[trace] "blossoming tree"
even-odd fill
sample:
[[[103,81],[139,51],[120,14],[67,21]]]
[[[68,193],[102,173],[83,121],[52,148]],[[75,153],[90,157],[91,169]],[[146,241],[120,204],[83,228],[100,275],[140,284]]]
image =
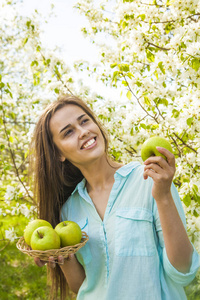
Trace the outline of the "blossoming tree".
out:
[[[21,233],[20,226],[16,226],[9,218],[17,216],[33,217],[35,210],[35,200],[33,198],[27,174],[28,164],[28,151],[31,134],[36,119],[42,108],[49,102],[56,98],[59,91],[71,93],[70,89],[73,82],[69,69],[64,64],[61,58],[56,57],[56,52],[48,51],[42,47],[40,39],[40,24],[41,16],[36,12],[31,18],[20,15],[21,2],[2,0],[0,6],[0,39],[1,43],[0,60],[0,124],[1,128],[0,143],[0,161],[1,175],[0,182],[1,186],[0,195],[0,216],[3,221],[3,227],[1,241],[14,241],[17,236]]]
[[[119,90],[119,97],[115,101],[91,95],[88,90],[74,82],[72,74],[61,58],[60,54],[43,48],[40,39],[40,15],[36,12],[32,18],[20,16],[20,2],[2,0],[0,6],[0,39],[1,43],[0,60],[0,124],[1,128],[0,147],[1,188],[0,193],[0,218],[4,221],[0,239],[5,242],[4,247],[22,233],[17,216],[26,223],[35,213],[35,203],[27,176],[28,162],[28,146],[35,121],[45,105],[56,98],[59,93],[70,93],[82,96],[94,109],[110,132],[110,153],[118,160],[125,162],[135,159],[140,160],[140,151],[142,143],[153,134],[163,136],[171,142],[176,158],[176,173],[174,181],[179,191],[187,217],[188,234],[200,253],[200,174],[199,170],[200,162],[200,114],[200,33],[199,29],[200,17],[200,4],[198,0],[178,1],[162,0],[132,0],[105,1],[101,5],[98,1],[80,0],[76,6],[89,20],[88,28],[83,29],[84,34],[92,40],[99,47],[100,59],[96,66],[85,62],[76,62],[75,67],[80,71],[85,69],[88,73],[112,88]],[[200,279],[198,274],[197,284],[188,291],[193,298],[200,290]]]

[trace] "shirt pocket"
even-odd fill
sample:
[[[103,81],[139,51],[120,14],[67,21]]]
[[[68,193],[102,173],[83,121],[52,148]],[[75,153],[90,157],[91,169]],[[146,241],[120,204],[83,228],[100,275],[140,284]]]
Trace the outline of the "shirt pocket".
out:
[[[122,256],[151,256],[155,255],[156,251],[156,245],[154,237],[153,220],[153,215],[151,211],[146,209],[140,208],[121,208],[116,211],[115,242],[115,250],[117,255]]]
[[[88,264],[91,261],[92,257],[89,244],[89,240],[85,245],[76,252],[76,256],[78,260],[83,266]],[[89,229],[88,218],[84,218],[75,222],[80,226],[81,230],[82,231],[86,232],[89,237]]]

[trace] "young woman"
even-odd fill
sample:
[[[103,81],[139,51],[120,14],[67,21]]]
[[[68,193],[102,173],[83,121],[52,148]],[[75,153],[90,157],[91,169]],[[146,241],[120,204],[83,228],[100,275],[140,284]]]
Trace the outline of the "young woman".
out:
[[[181,202],[176,189],[172,182],[175,171],[175,160],[174,155],[164,148],[158,148],[158,151],[166,156],[167,160],[160,157],[150,157],[144,162],[144,166],[137,162],[132,162],[126,165],[121,164],[111,159],[108,154],[108,140],[105,131],[89,107],[81,100],[74,96],[65,96],[49,105],[40,118],[36,126],[33,141],[35,191],[39,206],[39,217],[47,220],[54,226],[62,220],[71,220],[77,222],[83,231],[87,232],[89,240],[84,247],[64,261],[62,257],[57,258],[60,264],[56,264],[57,283],[61,286],[63,292],[66,284],[77,294],[77,300],[92,300],[96,299],[109,300],[150,300],[182,300],[186,299],[183,287],[193,280],[199,266],[199,256],[187,237],[185,218]],[[45,264],[40,259],[35,259],[36,265],[41,266]],[[50,265],[54,267],[56,262],[52,261]]]

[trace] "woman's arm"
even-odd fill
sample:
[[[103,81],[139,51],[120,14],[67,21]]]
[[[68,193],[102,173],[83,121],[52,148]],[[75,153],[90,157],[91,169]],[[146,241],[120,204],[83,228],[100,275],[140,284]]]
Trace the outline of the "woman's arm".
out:
[[[178,212],[175,204],[171,194],[171,186],[173,178],[175,171],[175,160],[174,155],[167,150],[158,146],[157,149],[158,151],[166,156],[167,162],[164,158],[155,156],[149,158],[144,162],[145,166],[144,171],[144,179],[147,179],[149,175],[153,180],[152,194],[156,202],[157,206],[163,234],[166,251],[169,260],[174,267],[179,271],[183,273],[187,273],[189,271],[191,264],[193,248],[190,242],[183,224]]]
[[[58,261],[64,275],[68,284],[70,289],[75,293],[77,294],[79,289],[83,282],[85,278],[85,272],[83,268],[76,258],[75,254],[70,254],[68,258],[64,260],[65,259],[61,256],[58,257]],[[42,261],[38,258],[34,258],[35,263],[40,267],[44,266],[47,262]],[[55,262],[53,257],[49,257],[49,266],[52,268],[56,267],[55,266]]]
[[[74,254],[70,254],[68,258],[65,261],[62,256],[59,256],[58,259],[59,264],[60,262],[60,267],[66,279],[70,289],[75,293],[77,294],[79,289],[83,282],[85,278],[85,272],[82,266],[78,261],[75,255]]]

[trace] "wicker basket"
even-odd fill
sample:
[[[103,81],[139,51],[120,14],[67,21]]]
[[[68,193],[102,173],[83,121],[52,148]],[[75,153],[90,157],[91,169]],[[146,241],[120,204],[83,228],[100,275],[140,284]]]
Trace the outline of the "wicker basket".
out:
[[[89,238],[87,234],[84,232],[82,232],[82,239],[80,243],[72,246],[63,247],[59,249],[54,249],[42,251],[40,250],[32,250],[26,243],[23,236],[20,238],[16,245],[19,250],[24,253],[32,257],[37,257],[41,259],[39,260],[48,261],[49,256],[54,257],[56,263],[56,261],[58,256],[61,255],[65,258],[67,258],[69,254],[71,254],[75,253],[86,244]]]

